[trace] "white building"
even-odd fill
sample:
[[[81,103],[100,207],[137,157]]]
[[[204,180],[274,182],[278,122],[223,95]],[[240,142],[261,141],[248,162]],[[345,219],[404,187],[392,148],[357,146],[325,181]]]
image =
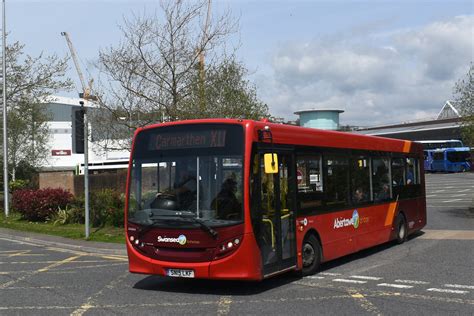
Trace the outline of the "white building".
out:
[[[44,107],[51,117],[51,121],[47,122],[50,132],[50,136],[48,145],[49,153],[45,162],[40,168],[44,170],[74,170],[84,161],[83,146],[83,142],[81,138],[75,139],[80,136],[83,130],[82,127],[83,123],[80,113],[81,108],[79,103],[82,99],[53,96],[45,100]],[[128,160],[129,155],[129,151],[120,151],[106,152],[99,150],[95,144],[89,141],[89,163],[104,161],[122,159]],[[85,106],[88,108],[96,108],[97,106],[88,101]]]

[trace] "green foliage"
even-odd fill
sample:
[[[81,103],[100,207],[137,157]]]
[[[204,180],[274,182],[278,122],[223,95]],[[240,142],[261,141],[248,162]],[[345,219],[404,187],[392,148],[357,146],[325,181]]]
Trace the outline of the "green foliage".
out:
[[[107,225],[118,227],[123,227],[124,219],[124,195],[117,192],[111,189],[105,189],[97,192],[91,192],[90,197],[90,220],[92,227],[103,227]],[[56,212],[49,216],[49,222],[60,224],[84,224],[85,220],[85,202],[84,195],[73,199],[65,208],[61,208]]]
[[[44,221],[55,213],[59,207],[64,208],[71,202],[73,197],[71,193],[62,189],[56,188],[57,189],[46,188],[48,189],[32,190],[18,190],[13,192],[12,197],[12,208],[20,213],[24,219],[37,222],[40,221]]]
[[[72,86],[72,82],[64,78],[67,67],[68,58],[60,58],[55,55],[45,56],[41,54],[35,58],[23,53],[24,45],[16,42],[6,46],[6,65],[8,76],[6,91],[8,110],[8,132],[9,160],[13,180],[16,180],[16,171],[20,169],[19,164],[23,161],[34,167],[42,163],[48,154],[46,144],[49,137],[49,131],[46,122],[50,116],[40,104],[45,98],[58,91],[69,90]]]
[[[179,116],[180,119],[204,118],[226,118],[259,119],[270,116],[267,105],[260,101],[257,96],[256,87],[244,78],[248,75],[247,69],[240,63],[233,58],[227,58],[221,63],[215,64],[206,71],[204,82],[201,77],[199,71],[196,71],[192,88],[192,92],[186,100],[186,104],[180,109]]]
[[[51,222],[30,222],[23,219],[19,213],[13,212],[6,218],[3,213],[0,213],[0,227],[24,231],[29,232],[33,232],[64,237],[66,238],[81,239],[85,239],[85,229],[83,224],[73,224],[71,223],[63,225],[55,225]],[[123,244],[125,240],[123,228],[119,228],[108,226],[103,228],[91,230],[89,240],[92,241],[111,242]]]
[[[226,41],[237,29],[237,22],[228,11],[213,15],[212,21],[203,35],[202,24],[208,8],[208,1],[178,1],[166,0],[161,2],[161,12],[153,14],[145,13],[126,20],[120,28],[124,39],[117,45],[101,51],[98,62],[105,79],[96,90],[100,97],[101,113],[90,118],[95,130],[100,130],[101,146],[111,148],[129,149],[131,136],[136,128],[159,122],[199,118],[241,118],[258,119],[264,117],[269,117],[268,106],[257,98],[256,87],[246,79],[248,71],[226,48]]]
[[[29,182],[28,180],[16,180],[14,181],[10,181],[9,184],[9,191],[12,192],[28,188]]]
[[[85,220],[85,206],[84,197],[75,197],[73,201],[70,203],[69,208],[69,222],[71,223],[84,224]]]
[[[107,224],[118,227],[122,227],[124,220],[124,196],[116,191],[109,189],[105,189],[100,191],[94,192],[91,193],[90,198],[91,223],[93,227],[102,227]]]
[[[47,217],[47,222],[52,222],[54,226],[55,225],[60,224],[60,225],[64,225],[69,223],[70,216],[69,215],[70,209],[69,211],[68,206],[67,206],[63,209],[60,207],[58,207],[58,210]]]
[[[470,67],[465,77],[456,82],[454,89],[455,100],[456,104],[460,111],[463,119],[462,132],[463,139],[466,145],[470,146],[474,146],[474,65],[471,61]]]

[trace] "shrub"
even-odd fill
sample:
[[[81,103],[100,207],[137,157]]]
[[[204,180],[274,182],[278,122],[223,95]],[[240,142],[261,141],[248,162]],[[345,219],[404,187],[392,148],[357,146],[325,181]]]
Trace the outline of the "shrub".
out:
[[[53,223],[53,225],[57,225],[58,224],[62,225],[66,224],[70,222],[70,215],[69,217],[70,211],[67,205],[65,209],[58,207],[58,210],[47,217],[47,221]]]
[[[124,196],[118,192],[111,189],[105,189],[100,191],[92,192],[90,196],[90,212],[91,223],[93,227],[101,227],[107,224],[118,227],[123,227],[124,217]]]
[[[56,189],[46,188],[48,189],[32,190],[18,190],[12,193],[12,207],[21,214],[23,218],[32,221],[44,221],[49,217],[53,216],[54,213],[57,212],[58,208],[64,208],[72,201],[73,197],[71,193],[62,189]]]
[[[85,206],[84,197],[77,197],[71,202],[69,210],[69,223],[71,223],[84,224],[85,220]]]
[[[29,184],[29,181],[27,180],[16,180],[14,181],[10,181],[9,184],[9,191],[12,192],[19,190],[22,190],[28,188]]]

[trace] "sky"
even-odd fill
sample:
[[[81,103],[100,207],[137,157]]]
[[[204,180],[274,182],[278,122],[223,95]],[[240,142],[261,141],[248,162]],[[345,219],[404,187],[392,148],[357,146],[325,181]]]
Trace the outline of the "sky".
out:
[[[314,108],[333,108],[345,110],[339,121],[345,125],[370,126],[435,118],[447,99],[452,99],[454,83],[465,75],[474,57],[474,1],[427,1],[405,0],[394,1],[374,0],[359,1],[339,0],[328,1],[254,0],[213,0],[211,11],[214,17],[228,11],[239,21],[239,32],[229,38],[230,44],[238,46],[237,57],[249,70],[249,80],[256,85],[258,97],[268,105],[272,115],[289,120],[296,119],[295,111]],[[83,71],[95,75],[93,64],[100,50],[118,44],[122,37],[119,26],[134,14],[159,10],[159,1],[66,0],[58,1],[6,0],[6,28],[9,33],[8,42],[19,41],[25,45],[25,53],[35,56],[39,53],[65,55],[69,53],[66,42],[60,35],[63,30],[68,32],[78,53]],[[77,91],[82,90],[72,63],[67,75],[76,83]],[[75,96],[76,92],[62,92],[57,95]]]

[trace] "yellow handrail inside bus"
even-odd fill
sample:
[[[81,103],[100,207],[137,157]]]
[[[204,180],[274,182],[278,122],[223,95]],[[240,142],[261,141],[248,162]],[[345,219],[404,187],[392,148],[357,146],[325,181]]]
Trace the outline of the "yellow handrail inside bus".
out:
[[[274,226],[272,220],[267,218],[263,218],[261,222],[268,223],[270,227],[271,236],[272,238],[272,246],[273,250],[275,248],[276,238],[274,232]],[[285,219],[291,216],[290,215],[288,208],[281,211],[287,213],[288,212],[287,214],[281,216],[281,219]]]
[[[272,247],[274,250],[275,246],[275,239],[273,223],[270,219],[263,218],[265,219],[262,219],[262,222],[269,223],[270,227],[271,234],[272,238]]]

